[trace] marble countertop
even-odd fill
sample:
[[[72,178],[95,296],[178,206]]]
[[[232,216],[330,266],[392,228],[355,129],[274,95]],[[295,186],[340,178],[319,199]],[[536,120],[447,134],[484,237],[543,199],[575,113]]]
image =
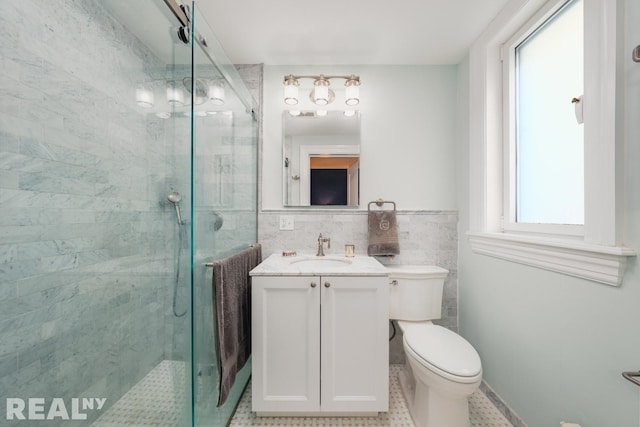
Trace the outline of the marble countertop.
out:
[[[387,276],[388,272],[386,268],[373,257],[358,255],[354,257],[349,257],[329,255],[322,257],[318,257],[311,254],[300,254],[296,256],[282,256],[282,254],[276,253],[267,258],[250,272],[250,276],[315,276],[328,275],[351,276]]]

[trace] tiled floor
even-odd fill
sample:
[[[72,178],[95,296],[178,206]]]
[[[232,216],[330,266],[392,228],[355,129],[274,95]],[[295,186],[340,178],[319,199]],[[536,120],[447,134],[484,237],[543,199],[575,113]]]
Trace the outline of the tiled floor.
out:
[[[184,364],[180,362],[163,361],[125,395],[94,423],[93,427],[149,426],[164,427],[179,427],[180,410],[183,406],[182,401],[183,396],[177,396],[176,391],[182,390],[178,383],[184,380]],[[375,417],[257,417],[251,412],[250,385],[245,392],[230,423],[230,427],[275,427],[279,426],[350,427],[415,427],[405,405],[396,374],[401,370],[401,365],[392,365],[390,371],[390,411]],[[470,397],[470,415],[472,427],[511,427],[511,425],[482,392],[478,390]]]
[[[236,413],[230,423],[230,427],[243,427],[247,426],[260,427],[288,426],[341,427],[415,427],[408,411],[397,378],[398,373],[401,369],[402,365],[390,365],[390,389],[389,412],[375,417],[269,417],[260,418],[251,412],[250,385],[246,390],[239,404]],[[482,392],[478,390],[470,397],[470,415],[472,427],[513,427]]]

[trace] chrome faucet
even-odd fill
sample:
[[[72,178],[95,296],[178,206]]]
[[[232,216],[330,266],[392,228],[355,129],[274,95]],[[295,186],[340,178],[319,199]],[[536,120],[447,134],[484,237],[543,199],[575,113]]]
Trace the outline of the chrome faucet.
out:
[[[327,241],[327,248],[330,248],[330,238],[326,237],[323,237],[321,233],[320,234],[318,238],[318,248],[316,256],[325,256],[323,248],[323,244]]]

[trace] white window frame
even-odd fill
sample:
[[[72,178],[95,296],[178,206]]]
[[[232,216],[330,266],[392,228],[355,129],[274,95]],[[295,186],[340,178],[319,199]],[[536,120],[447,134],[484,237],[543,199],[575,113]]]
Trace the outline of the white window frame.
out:
[[[548,228],[539,234],[504,228],[505,187],[508,174],[504,169],[504,158],[510,154],[505,150],[504,131],[502,46],[528,21],[545,12],[545,0],[511,0],[471,48],[469,60],[470,86],[469,90],[470,112],[470,165],[470,207],[469,242],[474,252],[562,273],[615,286],[621,285],[628,256],[636,256],[636,251],[624,246],[623,223],[623,195],[622,120],[622,97],[617,96],[623,87],[617,73],[622,69],[621,9],[616,0],[584,0],[585,30],[585,83],[583,100],[585,159],[585,222],[580,233],[559,233]]]
[[[516,179],[516,62],[516,47],[520,44],[552,17],[567,5],[570,0],[550,0],[545,4],[508,40],[501,47],[501,51],[503,91],[503,114],[504,172],[504,197],[503,220],[502,228],[506,231],[528,233],[541,233],[549,235],[559,235],[569,237],[582,237],[584,233],[584,225],[550,224],[516,222],[516,201],[517,197],[516,190],[517,186]],[[581,96],[583,93],[576,93],[575,96]],[[571,101],[567,99],[567,104]]]

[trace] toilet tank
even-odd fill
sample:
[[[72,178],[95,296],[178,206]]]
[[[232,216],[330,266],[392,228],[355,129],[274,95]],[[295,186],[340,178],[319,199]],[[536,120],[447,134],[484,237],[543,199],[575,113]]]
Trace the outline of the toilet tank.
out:
[[[394,320],[423,321],[441,318],[442,300],[444,282],[449,270],[435,266],[425,265],[400,265],[387,267],[390,284],[389,297],[389,318]]]

